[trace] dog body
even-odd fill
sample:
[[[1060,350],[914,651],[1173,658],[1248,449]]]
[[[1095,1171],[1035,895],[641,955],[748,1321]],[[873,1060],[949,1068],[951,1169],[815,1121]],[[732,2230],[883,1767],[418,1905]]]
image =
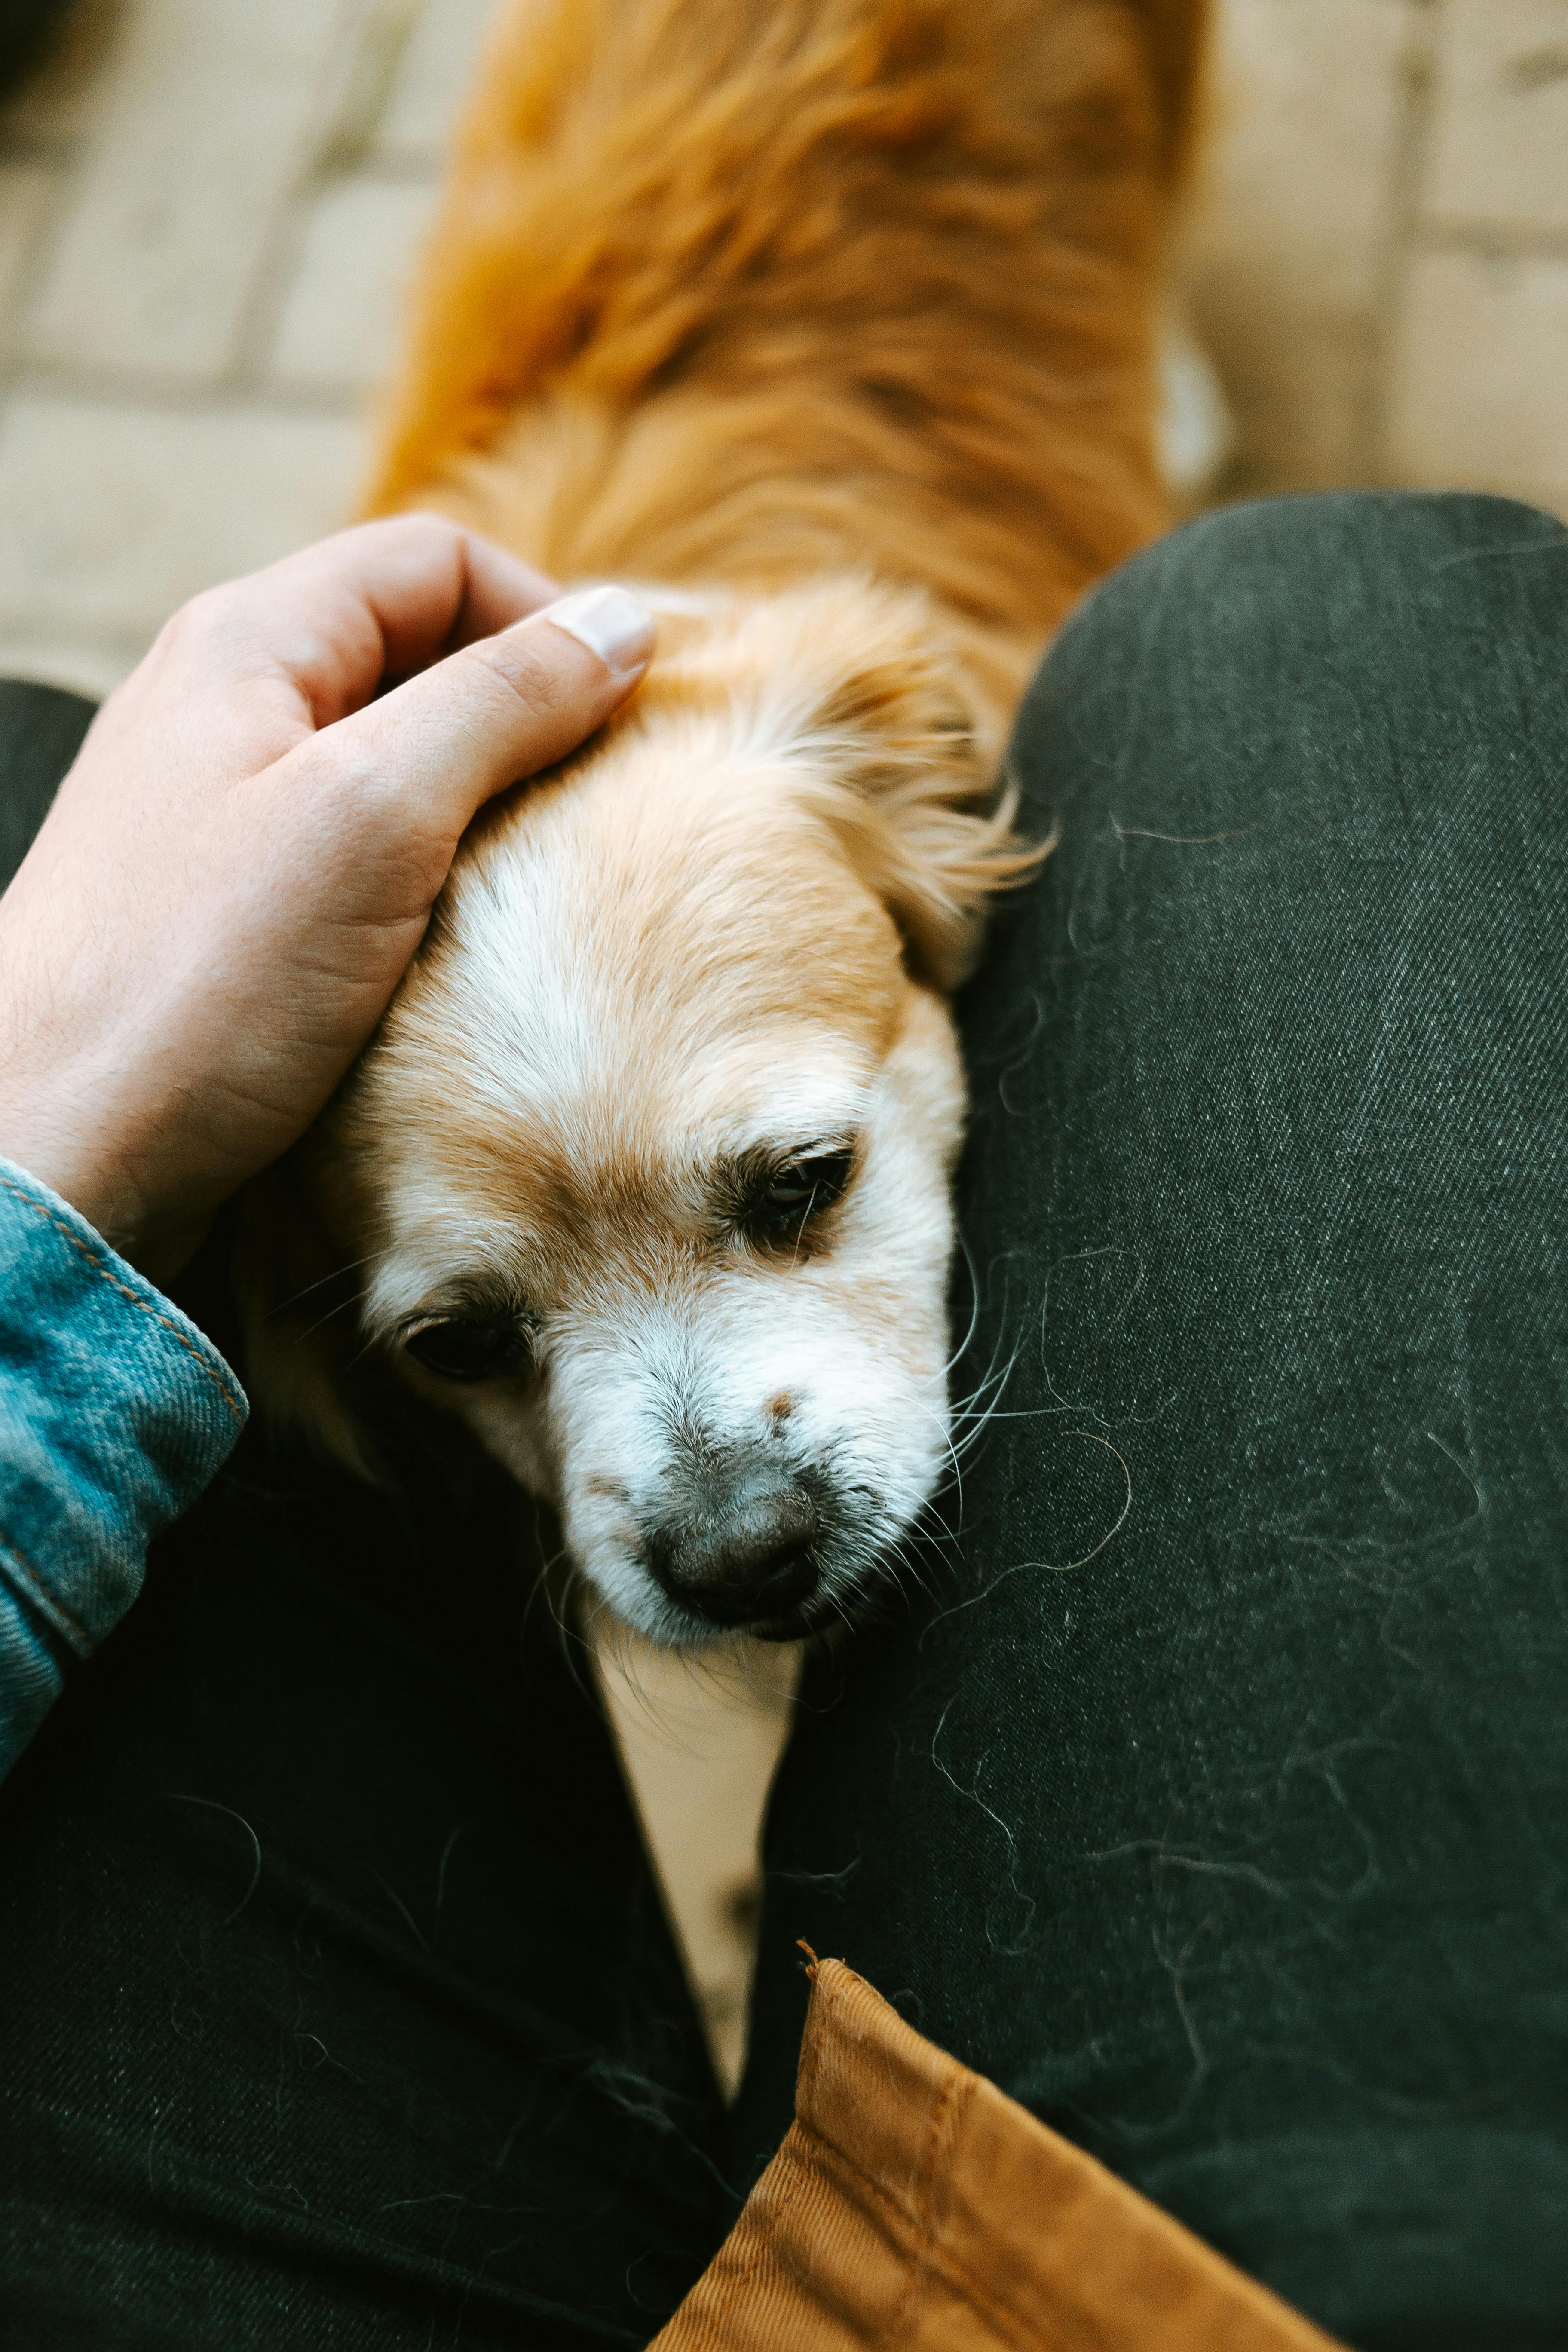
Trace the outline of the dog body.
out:
[[[254,1287],[272,1299],[300,1285],[288,1236],[318,1235],[329,1266],[357,1268],[347,1309],[304,1344],[304,1314],[258,1318],[252,1379],[353,1452],[343,1368],[361,1350],[471,1426],[524,1484],[557,1501],[571,1553],[595,1591],[645,1633],[694,1640],[739,1624],[783,1638],[847,1614],[930,1499],[949,1454],[944,1297],[963,1090],[945,998],[971,963],[988,896],[1031,864],[994,792],[1008,715],[1045,635],[1081,589],[1165,520],[1152,457],[1154,274],[1187,117],[1200,0],[524,0],[502,9],[429,257],[373,506],[437,505],[565,575],[628,578],[660,613],[660,655],[630,708],[553,776],[489,810],[465,843],[425,944],[370,1051],[284,1180],[298,1209],[260,1213]]]

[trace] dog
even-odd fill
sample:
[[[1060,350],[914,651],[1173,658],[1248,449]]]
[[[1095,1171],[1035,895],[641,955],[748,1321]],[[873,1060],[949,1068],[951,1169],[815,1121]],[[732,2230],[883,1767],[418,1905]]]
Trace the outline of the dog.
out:
[[[1205,0],[510,0],[500,11],[419,282],[367,509],[439,509],[571,580],[627,580],[659,616],[658,655],[630,706],[556,772],[489,808],[467,836],[420,951],[356,1071],[249,1214],[250,1379],[263,1403],[374,1473],[367,1389],[384,1381],[464,1423],[524,1486],[552,1501],[588,1590],[637,1632],[663,1643],[797,1638],[858,1614],[932,1500],[950,1454],[947,1290],[964,1085],[947,1000],[974,961],[988,903],[1038,862],[998,783],[1009,717],[1047,635],[1087,586],[1169,520],[1153,450],[1160,263],[1191,133]]]

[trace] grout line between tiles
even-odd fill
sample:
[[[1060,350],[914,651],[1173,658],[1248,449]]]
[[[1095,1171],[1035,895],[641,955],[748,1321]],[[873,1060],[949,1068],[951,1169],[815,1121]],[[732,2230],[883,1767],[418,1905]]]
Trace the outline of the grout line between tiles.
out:
[[[268,381],[244,381],[229,375],[213,381],[150,373],[128,373],[42,364],[23,360],[7,372],[3,389],[10,398],[113,410],[215,415],[256,412],[303,420],[353,417],[360,414],[368,395],[350,386],[318,387]]]
[[[1510,224],[1479,221],[1454,215],[1425,214],[1413,225],[1413,247],[1423,252],[1460,252],[1489,261],[1530,260],[1568,260],[1568,230],[1532,229]]]
[[[1388,217],[1389,231],[1380,282],[1373,301],[1375,342],[1363,389],[1357,437],[1363,455],[1364,478],[1381,482],[1390,478],[1387,455],[1391,391],[1409,265],[1417,239],[1420,195],[1429,149],[1434,95],[1447,0],[1406,0],[1407,25],[1403,103]]]

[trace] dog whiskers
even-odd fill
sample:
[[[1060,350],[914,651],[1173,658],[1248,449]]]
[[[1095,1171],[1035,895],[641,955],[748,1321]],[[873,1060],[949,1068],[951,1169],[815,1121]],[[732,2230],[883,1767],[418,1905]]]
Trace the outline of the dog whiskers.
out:
[[[306,1297],[333,1281],[340,1280],[384,1257],[387,1254],[386,1250],[377,1249],[334,1268],[285,1298],[268,1306],[266,1311],[268,1318],[279,1316]]]

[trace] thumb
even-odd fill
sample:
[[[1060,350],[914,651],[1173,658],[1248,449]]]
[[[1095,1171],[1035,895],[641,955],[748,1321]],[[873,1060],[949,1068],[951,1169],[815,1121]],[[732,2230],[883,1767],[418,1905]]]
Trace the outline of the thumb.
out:
[[[327,736],[357,779],[371,780],[384,818],[416,833],[437,834],[452,847],[479,808],[494,793],[563,758],[618,708],[643,675],[652,652],[656,629],[647,609],[624,588],[607,584],[570,593],[511,627],[454,653],[313,740],[325,750]]]

